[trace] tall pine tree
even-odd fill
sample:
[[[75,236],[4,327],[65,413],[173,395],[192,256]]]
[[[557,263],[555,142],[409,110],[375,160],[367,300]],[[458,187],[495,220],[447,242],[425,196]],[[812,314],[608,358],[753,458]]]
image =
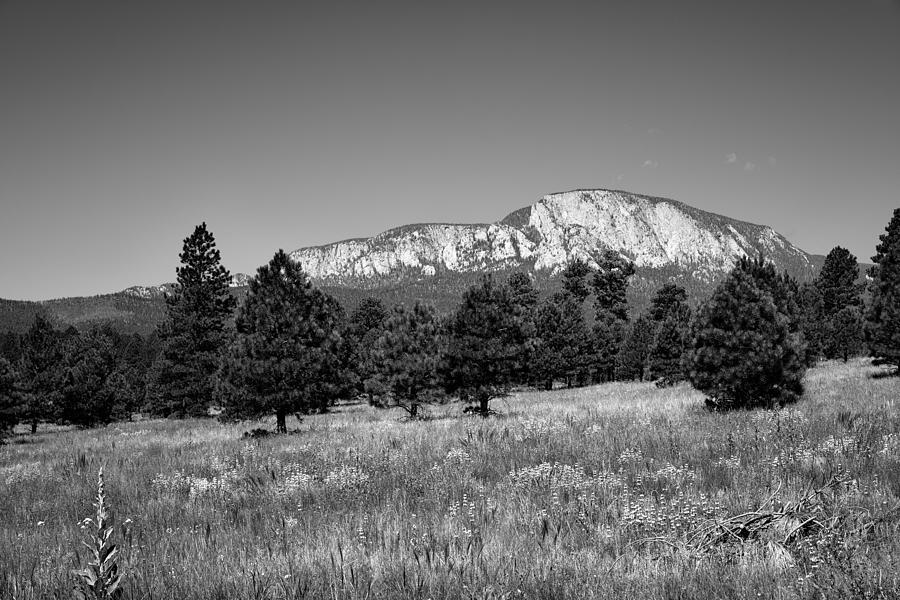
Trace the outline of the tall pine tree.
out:
[[[238,312],[235,339],[223,358],[220,376],[220,396],[225,409],[224,417],[232,419],[260,418],[275,413],[278,432],[286,432],[286,417],[290,414],[300,414],[325,410],[343,388],[340,358],[338,352],[341,342],[342,314],[337,301],[313,286],[300,266],[279,250],[268,264],[259,268],[255,277],[250,280],[247,295]]]
[[[598,267],[592,279],[592,285],[595,296],[595,307],[596,315],[594,329],[594,343],[596,351],[595,381],[612,381],[615,377],[615,364],[624,339],[628,322],[628,309],[626,296],[629,279],[634,273],[634,264],[607,249],[598,261]]]
[[[23,393],[23,407],[21,420],[30,423],[32,434],[36,433],[37,427],[40,422],[53,419],[59,392],[64,336],[53,328],[50,322],[41,316],[37,316],[23,339],[22,355],[18,369]]]
[[[683,359],[685,351],[691,312],[687,304],[687,293],[685,289],[673,283],[667,283],[659,289],[652,300],[650,312],[655,324],[654,338],[649,351],[648,366],[651,378],[655,379],[658,385],[669,385],[684,379]]]
[[[535,343],[530,359],[530,371],[533,381],[539,388],[552,389],[554,381],[563,380],[568,387],[578,384],[590,367],[591,359],[591,336],[584,317],[582,302],[574,295],[565,291],[561,291],[542,301],[537,310],[535,318]]]
[[[232,317],[236,301],[229,291],[230,273],[221,263],[221,257],[213,236],[204,223],[196,227],[192,235],[185,239],[180,257],[181,266],[177,270],[177,286],[167,298],[167,318],[158,331],[162,346],[151,372],[151,383],[148,387],[149,411],[155,415],[183,417],[207,415],[214,396],[214,379],[222,350],[228,341],[227,325]]]
[[[627,331],[622,347],[617,358],[616,378],[620,380],[634,380],[643,381],[648,369],[648,363],[656,334],[656,324],[648,314],[641,314],[628,326]]]
[[[530,276],[523,272],[515,272],[507,280],[520,338],[521,350],[518,363],[514,377],[516,382],[522,384],[528,384],[532,382],[532,376],[530,371],[536,346],[536,315],[539,295]]]
[[[844,248],[837,246],[831,250],[826,257],[821,270],[814,283],[821,295],[821,310],[817,319],[821,326],[818,332],[820,336],[818,341],[825,358],[843,358],[856,353],[861,349],[855,339],[862,335],[861,322],[854,319],[852,310],[860,305],[860,287],[857,282],[859,271],[856,257]],[[855,323],[860,327],[855,333],[851,330]]]
[[[366,297],[351,315],[344,334],[346,344],[348,369],[352,376],[352,386],[356,394],[367,393],[371,404],[375,404],[375,393],[379,388],[374,378],[377,366],[373,351],[375,341],[379,338],[383,330],[388,314],[381,300],[371,297]]]
[[[379,337],[375,340],[373,350],[376,367],[374,382],[390,399],[389,403],[404,408],[411,418],[417,418],[420,404],[434,401],[441,396],[441,381],[439,370],[443,354],[443,333],[434,309],[417,302],[411,310],[401,305],[396,306],[386,321]]]
[[[448,392],[458,394],[462,400],[475,403],[480,414],[486,417],[490,412],[489,403],[491,399],[506,395],[515,378],[522,348],[520,342],[522,337],[509,288],[504,284],[497,285],[489,275],[483,279],[481,284],[469,288],[465,293],[461,303],[448,323],[448,345],[445,364],[445,385]]]
[[[870,353],[875,359],[875,363],[900,367],[900,207],[894,211],[891,221],[886,228],[886,232],[880,236],[880,242],[876,248],[876,254],[872,259],[874,263],[869,274],[871,278],[871,302],[867,316],[866,337]]]

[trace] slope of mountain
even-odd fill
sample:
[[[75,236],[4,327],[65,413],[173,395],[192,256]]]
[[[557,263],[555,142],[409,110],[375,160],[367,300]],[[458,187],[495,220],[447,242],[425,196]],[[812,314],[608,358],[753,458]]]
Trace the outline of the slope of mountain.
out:
[[[318,283],[345,287],[378,288],[407,281],[446,275],[522,269],[549,276],[559,273],[571,259],[579,258],[595,264],[595,257],[608,248],[634,261],[639,270],[676,270],[680,274],[709,284],[721,278],[741,256],[761,254],[803,281],[815,273],[815,260],[769,227],[751,224],[700,210],[672,200],[606,190],[576,190],[546,196],[533,205],[514,212],[500,221],[489,224],[428,224],[401,226],[370,238],[354,239],[294,251],[291,255]]]

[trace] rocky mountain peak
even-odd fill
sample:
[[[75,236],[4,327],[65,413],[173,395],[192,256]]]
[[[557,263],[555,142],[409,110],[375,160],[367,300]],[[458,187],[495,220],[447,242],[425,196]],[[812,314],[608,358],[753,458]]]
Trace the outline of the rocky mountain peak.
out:
[[[551,275],[559,272],[575,257],[594,264],[597,256],[608,248],[635,262],[638,269],[676,267],[701,280],[712,281],[728,271],[741,256],[762,254],[788,270],[801,271],[813,269],[809,256],[769,227],[747,223],[696,209],[677,201],[611,190],[591,189],[550,194],[496,222],[487,224],[424,224],[403,226],[368,238],[347,240],[322,246],[302,248],[291,253],[293,259],[299,261],[314,280],[331,285],[366,286],[432,276],[441,273],[472,273],[514,269],[531,270]]]

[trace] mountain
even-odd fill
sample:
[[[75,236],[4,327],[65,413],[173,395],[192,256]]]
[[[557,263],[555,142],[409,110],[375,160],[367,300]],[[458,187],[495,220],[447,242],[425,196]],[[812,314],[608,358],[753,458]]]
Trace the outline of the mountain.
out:
[[[628,290],[632,310],[640,310],[661,284],[673,280],[686,287],[694,303],[705,297],[741,256],[760,254],[801,281],[812,280],[824,258],[803,252],[770,227],[752,224],[694,208],[678,201],[610,190],[576,190],[548,195],[492,224],[421,224],[398,227],[369,238],[350,239],[321,246],[301,248],[291,253],[316,283],[352,309],[366,296],[375,296],[388,303],[432,302],[442,313],[453,309],[465,289],[478,281],[484,273],[494,273],[499,277],[520,269],[532,274],[538,288],[547,294],[558,286],[558,274],[571,259],[580,258],[590,263],[608,248],[634,261],[638,270]],[[38,302],[0,301],[0,330],[26,330],[36,314],[43,314],[62,327],[108,323],[127,332],[151,333],[166,314],[164,299],[172,284],[136,286],[115,294]],[[232,283],[233,293],[242,297],[250,276],[235,273]]]
[[[604,250],[612,250],[634,262],[638,272],[632,283],[630,298],[635,308],[640,308],[658,286],[667,281],[676,281],[688,289],[695,300],[704,297],[742,256],[762,255],[801,281],[812,280],[823,258],[805,253],[770,227],[748,223],[698,209],[674,200],[608,190],[576,190],[544,196],[537,202],[490,224],[421,224],[398,227],[369,238],[352,239],[321,246],[302,248],[291,253],[317,283],[344,296],[356,298],[369,294],[391,301],[427,300],[444,309],[456,301],[463,289],[488,272],[503,274],[520,269],[532,273],[539,288],[552,289],[555,278],[571,260],[579,258],[596,267],[596,259]]]
[[[537,202],[491,224],[429,224],[409,225],[390,230],[370,238],[351,239],[322,246],[302,248],[291,253],[292,258],[300,262],[313,279],[321,284],[346,287],[376,288],[406,281],[445,275],[513,270],[525,270],[547,276],[558,274],[572,259],[580,258],[595,266],[598,255],[608,248],[629,259],[641,270],[673,269],[698,281],[712,283],[729,271],[741,256],[761,254],[803,281],[814,276],[817,261],[772,229],[696,209],[678,201],[607,190],[577,190],[545,196]]]

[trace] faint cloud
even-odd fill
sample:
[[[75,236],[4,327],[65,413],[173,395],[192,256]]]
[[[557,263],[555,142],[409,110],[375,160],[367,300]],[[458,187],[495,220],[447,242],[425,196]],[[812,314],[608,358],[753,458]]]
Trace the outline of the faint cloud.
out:
[[[652,127],[647,130],[647,134],[651,136],[662,135],[663,131],[661,129],[654,127]]]
[[[725,161],[727,164],[731,164],[736,163],[738,158],[736,154],[737,153],[730,153],[725,156]]]
[[[767,160],[769,165],[769,166],[774,167],[777,165],[777,160],[775,156],[768,156]]]
[[[619,182],[620,182],[624,179],[624,175],[622,174],[618,174],[616,177],[616,181]]]
[[[755,163],[747,161],[744,165],[744,170],[747,171],[752,171],[756,170],[757,166]]]
[[[659,162],[655,160],[647,159],[649,160],[645,160],[642,166],[645,168],[655,169],[659,166]]]

